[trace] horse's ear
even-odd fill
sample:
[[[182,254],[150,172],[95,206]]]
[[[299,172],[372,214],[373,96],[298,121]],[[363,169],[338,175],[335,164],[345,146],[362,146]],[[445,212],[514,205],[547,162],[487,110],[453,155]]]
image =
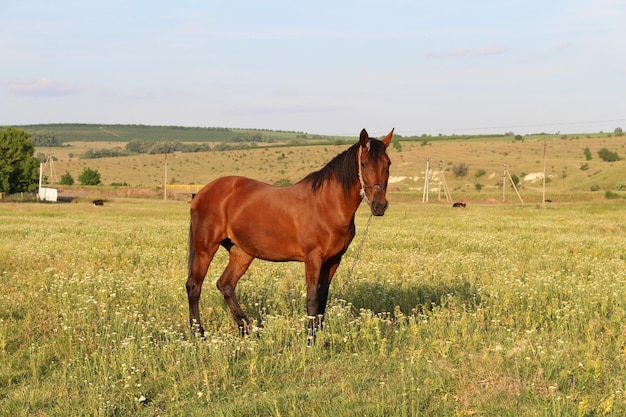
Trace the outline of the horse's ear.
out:
[[[363,128],[360,134],[360,140],[359,142],[361,147],[368,147],[369,143],[369,136],[366,130],[364,129]]]
[[[383,138],[382,141],[385,147],[388,147],[392,139],[395,128],[392,128],[388,135]]]

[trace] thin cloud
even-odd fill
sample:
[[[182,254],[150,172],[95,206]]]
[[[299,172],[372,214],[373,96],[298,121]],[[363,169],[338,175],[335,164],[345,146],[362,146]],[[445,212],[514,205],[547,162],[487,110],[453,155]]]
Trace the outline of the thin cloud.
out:
[[[339,30],[315,29],[307,29],[287,28],[285,29],[275,29],[241,30],[206,31],[207,34],[218,37],[236,38],[243,39],[332,39],[386,39],[401,38],[412,35],[407,32],[385,31],[361,31]]]
[[[464,56],[468,55],[469,51],[470,50],[458,48],[448,51],[429,51],[425,53],[425,58],[434,59],[439,59],[452,58]]]
[[[477,50],[473,50],[464,48],[458,48],[446,51],[429,51],[425,53],[424,57],[428,59],[438,59],[457,58],[469,56],[489,56],[505,54],[509,51],[509,48],[502,46],[495,45],[482,48]]]
[[[56,97],[72,95],[80,93],[81,89],[75,86],[62,82],[50,79],[27,79],[25,80],[12,80],[5,83],[5,90],[15,95],[30,97]]]
[[[491,46],[480,49],[475,53],[478,55],[500,55],[508,52],[509,50],[508,48],[501,46]]]

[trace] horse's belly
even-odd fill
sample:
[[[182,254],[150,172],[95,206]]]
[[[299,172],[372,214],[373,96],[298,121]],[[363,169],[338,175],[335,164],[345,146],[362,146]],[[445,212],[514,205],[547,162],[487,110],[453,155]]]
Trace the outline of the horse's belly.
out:
[[[281,262],[284,261],[304,261],[304,253],[300,245],[290,239],[281,239],[281,235],[276,233],[263,233],[261,230],[254,233],[247,233],[243,235],[239,235],[230,239],[245,252],[254,257],[265,260]]]

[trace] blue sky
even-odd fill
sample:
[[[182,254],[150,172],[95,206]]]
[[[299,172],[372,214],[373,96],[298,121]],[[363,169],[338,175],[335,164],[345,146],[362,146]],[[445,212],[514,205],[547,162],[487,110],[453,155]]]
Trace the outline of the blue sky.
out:
[[[88,123],[234,127],[301,131],[322,134],[356,135],[363,127],[376,136],[386,134],[393,126],[401,135],[465,133],[607,132],[626,125],[626,0],[488,0],[460,1],[382,0],[296,2],[275,0],[253,1],[11,0],[0,0],[0,125],[43,123]]]

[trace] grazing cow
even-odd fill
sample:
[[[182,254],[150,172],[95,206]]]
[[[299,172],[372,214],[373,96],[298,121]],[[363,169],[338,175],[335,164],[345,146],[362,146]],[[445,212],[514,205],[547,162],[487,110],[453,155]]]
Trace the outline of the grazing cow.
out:
[[[466,203],[462,202],[457,202],[453,203],[452,207],[454,208],[458,208],[460,207],[464,208],[466,207]]]
[[[100,199],[96,199],[98,200],[94,200],[93,203],[94,206],[104,206],[104,200]]]

